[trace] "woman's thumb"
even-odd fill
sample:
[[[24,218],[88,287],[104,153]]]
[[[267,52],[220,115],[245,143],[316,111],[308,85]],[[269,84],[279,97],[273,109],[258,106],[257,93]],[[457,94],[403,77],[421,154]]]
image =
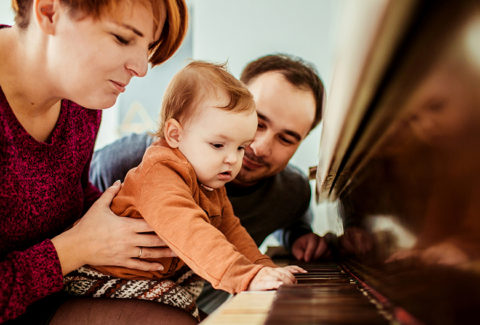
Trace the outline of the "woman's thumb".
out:
[[[119,191],[121,188],[121,182],[122,181],[118,180],[108,188],[105,191],[99,199],[99,201],[101,201],[110,206],[110,204],[113,199]]]

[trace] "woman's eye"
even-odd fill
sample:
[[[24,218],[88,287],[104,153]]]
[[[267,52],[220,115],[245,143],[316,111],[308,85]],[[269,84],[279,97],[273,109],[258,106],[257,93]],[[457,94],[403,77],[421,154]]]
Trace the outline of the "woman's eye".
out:
[[[265,124],[261,123],[258,123],[257,129],[265,129],[266,128]]]
[[[245,146],[242,146],[238,147],[238,149],[239,151],[244,150],[245,150]]]
[[[124,45],[128,45],[130,41],[116,34],[113,34],[115,38],[116,38],[118,42]]]
[[[211,146],[217,149],[219,149],[223,147],[223,144],[213,143],[211,143]]]

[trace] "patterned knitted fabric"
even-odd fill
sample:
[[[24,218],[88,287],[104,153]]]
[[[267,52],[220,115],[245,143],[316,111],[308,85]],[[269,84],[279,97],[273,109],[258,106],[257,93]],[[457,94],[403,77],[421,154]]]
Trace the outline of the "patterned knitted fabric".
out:
[[[16,118],[0,87],[0,280],[0,322],[14,318],[23,313],[29,304],[62,288],[62,272],[56,251],[49,239],[60,233],[78,219],[99,196],[100,192],[88,182],[89,165],[97,132],[101,121],[101,112],[96,110],[88,110],[70,101],[62,100],[61,109],[56,126],[45,142],[38,142],[28,134]]]
[[[89,267],[82,267],[64,277],[65,291],[76,296],[83,296],[100,298],[137,299],[153,301],[183,309],[191,314],[198,319],[199,317],[198,309],[195,303],[203,288],[204,280],[197,276],[189,269],[185,266],[171,277],[167,279],[152,280],[154,279],[142,280],[122,279],[101,273],[96,270]]]

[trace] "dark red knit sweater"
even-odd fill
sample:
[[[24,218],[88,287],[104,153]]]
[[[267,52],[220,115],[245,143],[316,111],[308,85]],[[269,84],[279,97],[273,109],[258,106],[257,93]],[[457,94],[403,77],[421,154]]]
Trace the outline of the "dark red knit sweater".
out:
[[[63,280],[59,260],[53,245],[49,239],[62,232],[81,216],[101,193],[88,181],[88,170],[96,136],[101,120],[101,111],[86,109],[70,101],[62,100],[61,111],[56,125],[46,142],[38,142],[28,134],[15,117],[0,87],[0,254],[0,322],[17,317],[24,312],[29,304],[61,289]]]

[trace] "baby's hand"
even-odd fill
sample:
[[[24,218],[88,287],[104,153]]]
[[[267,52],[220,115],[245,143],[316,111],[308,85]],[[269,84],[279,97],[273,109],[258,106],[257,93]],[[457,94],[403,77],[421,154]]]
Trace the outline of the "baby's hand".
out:
[[[306,270],[296,265],[287,265],[282,268],[294,274],[297,273],[309,273]]]
[[[265,267],[260,270],[252,280],[247,290],[253,291],[264,290],[277,289],[283,284],[292,284],[297,282],[290,267],[278,268],[269,267]]]

